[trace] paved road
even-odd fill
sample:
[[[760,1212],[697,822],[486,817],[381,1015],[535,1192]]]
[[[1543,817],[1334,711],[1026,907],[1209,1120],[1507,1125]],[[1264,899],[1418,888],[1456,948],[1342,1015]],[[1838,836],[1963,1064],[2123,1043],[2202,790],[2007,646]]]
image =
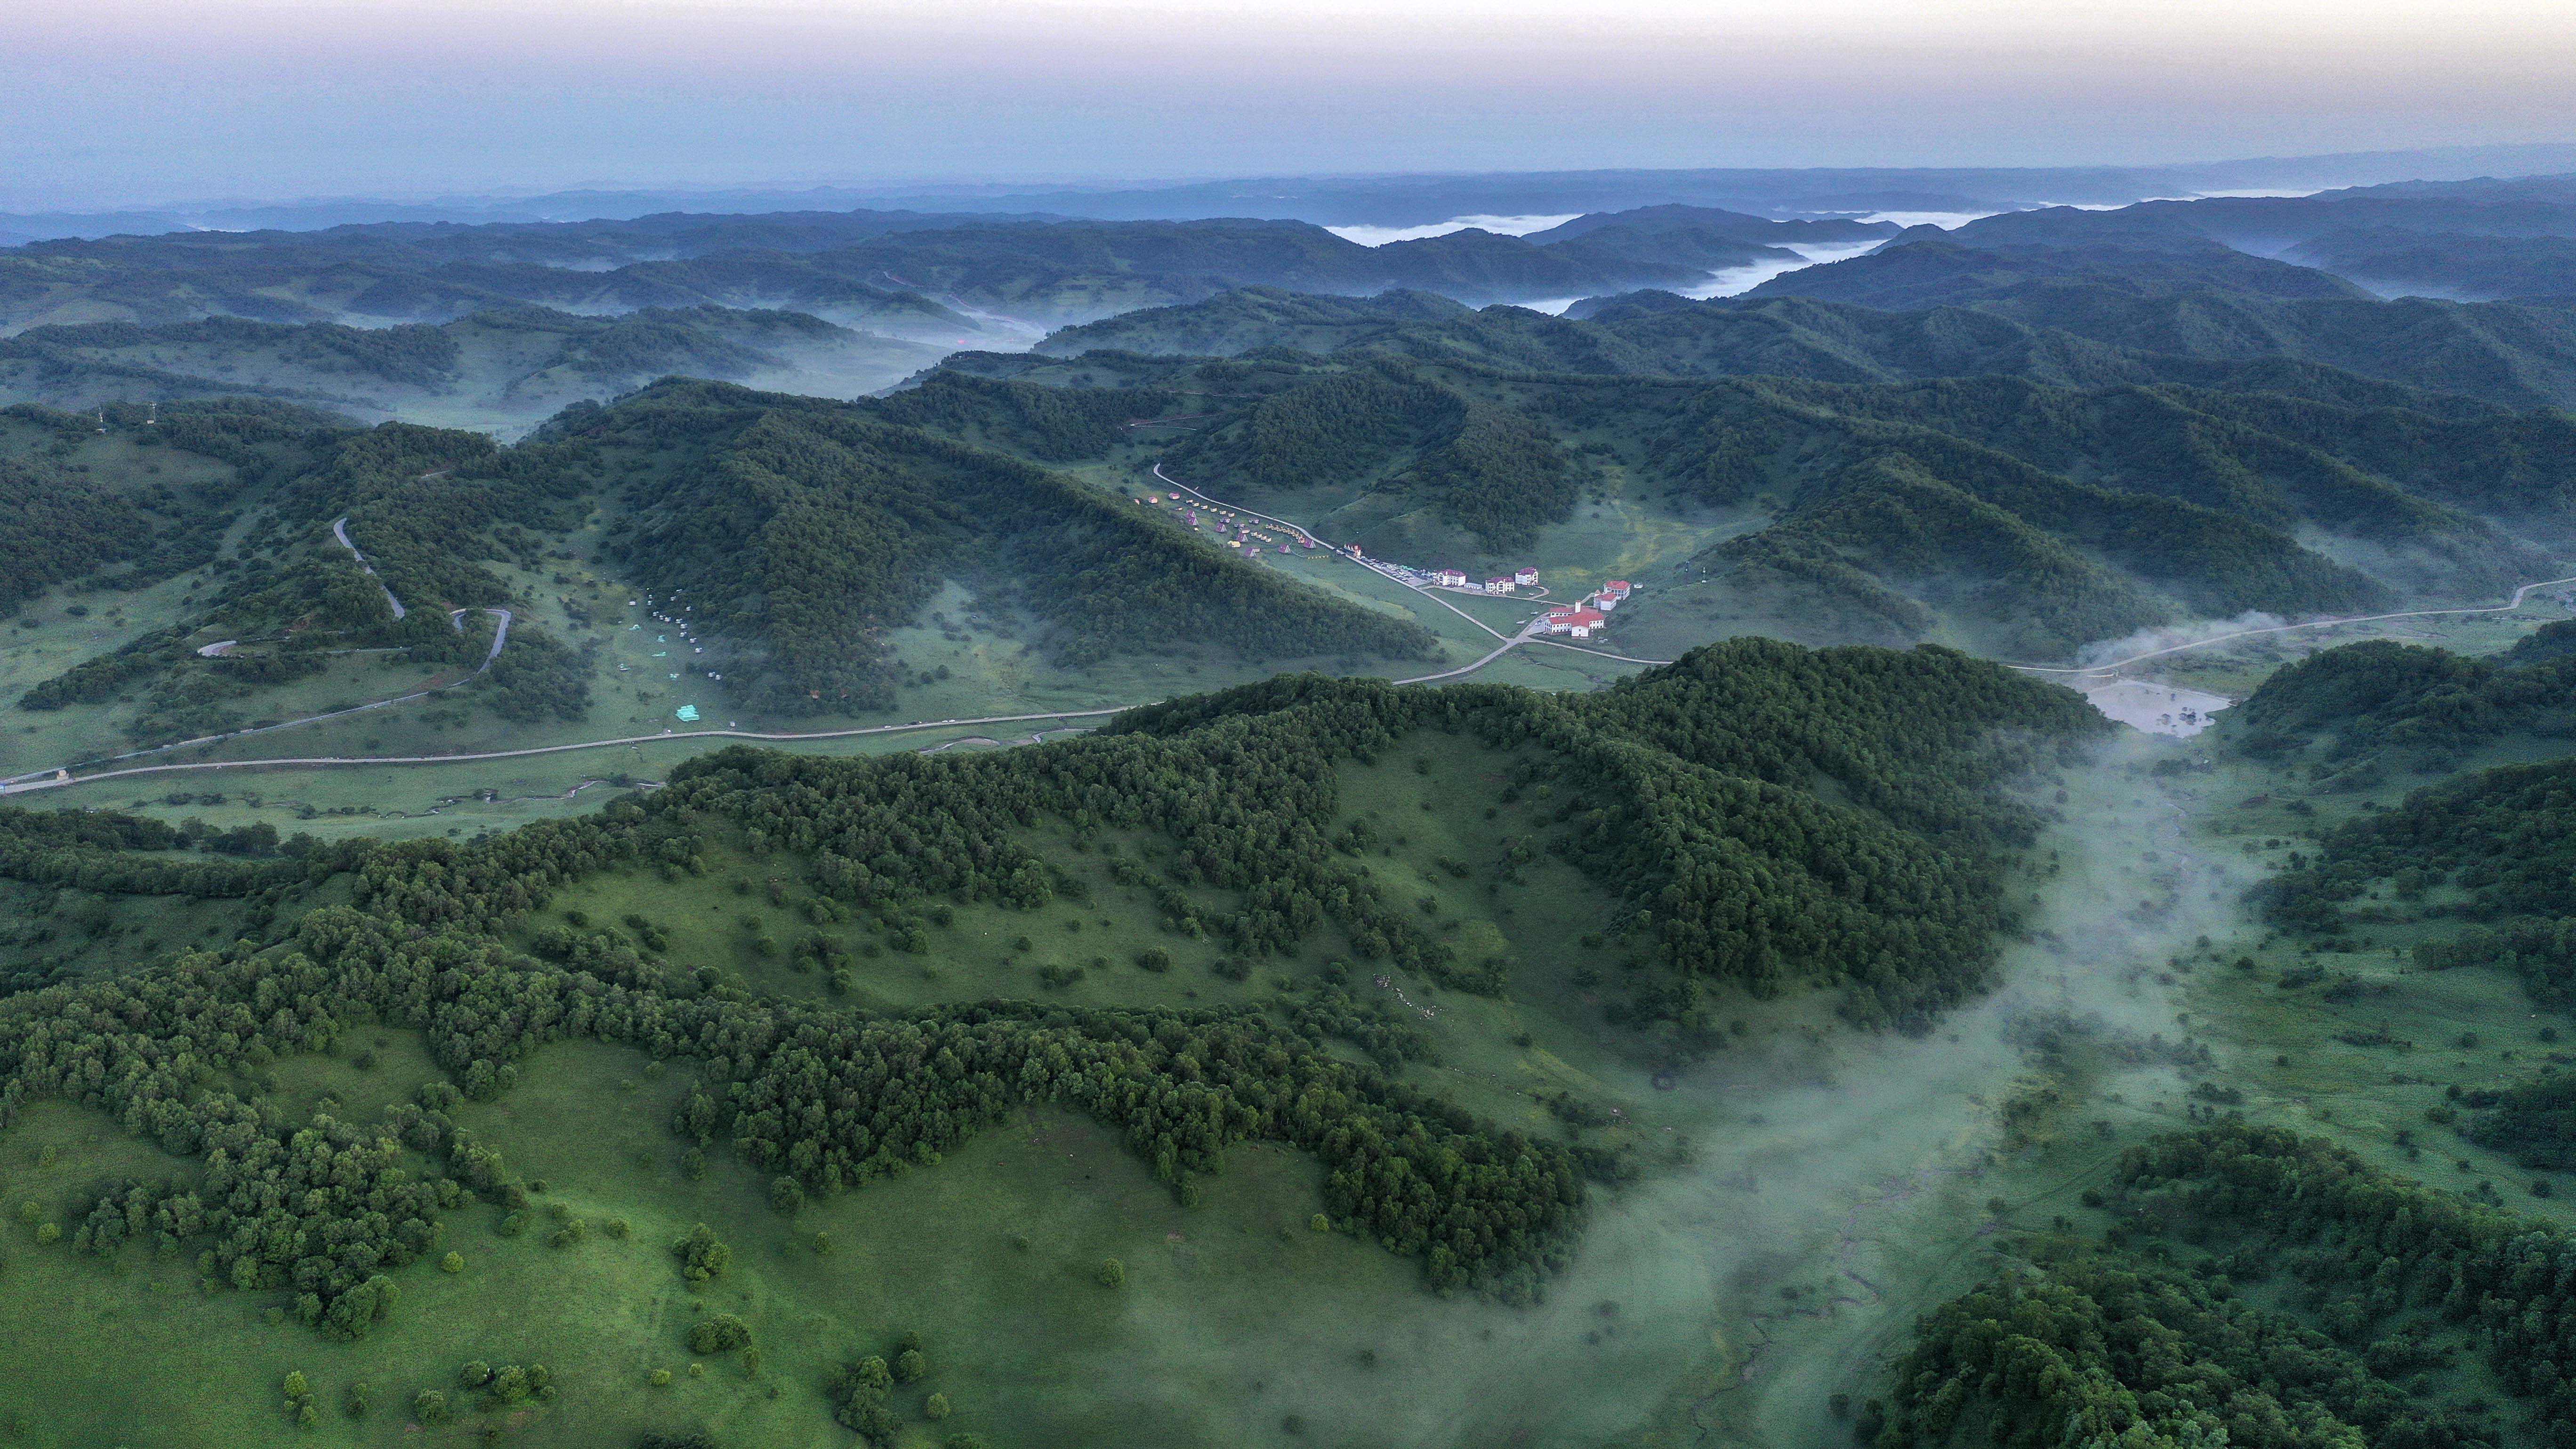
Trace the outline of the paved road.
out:
[[[333,521],[331,526],[335,537],[341,545],[349,550],[359,563],[363,572],[370,577],[376,577],[375,572],[362,553],[348,536],[345,527],[347,519],[345,514]],[[394,616],[398,621],[406,617],[406,608],[392,590],[379,579],[379,586],[392,609]]]
[[[309,757],[163,764],[97,772],[65,781],[43,779],[24,784],[9,782],[8,796],[106,779],[168,772],[269,768],[442,765],[538,756],[601,748],[696,739],[740,739],[779,742],[844,738],[955,727],[1108,716],[1138,706],[1120,706],[1110,708],[918,722],[817,732],[762,732],[734,729],[679,731],[498,751],[426,756]]]
[[[2013,669],[2042,674],[2088,675],[2113,671],[2139,662],[2248,637],[2360,623],[2409,618],[2504,613],[2519,608],[2528,594],[2536,590],[2576,583],[2576,576],[2529,583],[2517,587],[2506,604],[2486,607],[2422,610],[2313,620],[2301,623],[2232,632],[2137,654],[2120,660],[2091,666],[2060,667],[2008,664]]]

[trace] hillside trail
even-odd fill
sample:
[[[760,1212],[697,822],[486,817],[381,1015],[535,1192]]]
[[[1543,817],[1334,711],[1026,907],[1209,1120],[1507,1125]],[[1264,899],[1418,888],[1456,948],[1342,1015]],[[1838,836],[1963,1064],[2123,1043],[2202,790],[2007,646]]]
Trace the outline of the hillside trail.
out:
[[[443,684],[433,685],[392,697],[267,725],[248,727],[0,778],[0,793],[15,795],[46,788],[57,788],[87,780],[229,764],[247,766],[264,762],[202,762],[192,765],[160,765],[97,771],[73,779],[68,772],[78,764],[109,764],[270,733],[397,706],[470,684],[490,669],[500,656],[514,619],[513,610],[495,607],[481,610],[497,619],[494,636],[483,660],[471,673]],[[376,573],[346,532],[346,514],[330,525],[335,539],[352,553],[365,573],[373,579]],[[407,608],[380,578],[376,579],[397,621],[407,617]],[[462,617],[473,610],[461,608],[447,611],[453,630],[463,633]],[[435,473],[421,475],[423,480],[440,475]]]

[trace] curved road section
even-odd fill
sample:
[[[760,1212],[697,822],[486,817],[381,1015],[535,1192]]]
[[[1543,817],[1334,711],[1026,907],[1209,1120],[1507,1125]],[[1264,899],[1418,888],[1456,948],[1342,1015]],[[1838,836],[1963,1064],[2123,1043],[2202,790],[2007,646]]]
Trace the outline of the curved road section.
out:
[[[346,531],[347,515],[343,515],[332,522],[331,529],[337,541],[351,552],[364,573],[370,577],[376,577],[375,572],[363,554],[349,537]],[[379,579],[379,586],[398,621],[406,617],[406,608],[392,590]]]
[[[230,731],[82,762],[108,764],[269,733],[396,706],[462,686],[488,671],[503,650],[514,615],[506,608],[486,608],[497,620],[494,637],[483,661],[472,673],[443,685],[435,685],[398,696],[274,724]],[[16,795],[90,780],[156,772],[293,763],[371,763],[363,759],[340,760],[204,762],[194,764],[149,766],[100,771],[74,778],[69,776],[70,765],[0,778],[0,792]],[[332,522],[334,537],[356,557],[362,569],[372,578],[375,572],[345,532],[346,515]],[[379,578],[378,583],[398,620],[407,616],[405,605]],[[470,609],[449,610],[451,626],[462,634],[462,618]],[[385,760],[389,763],[418,762]]]

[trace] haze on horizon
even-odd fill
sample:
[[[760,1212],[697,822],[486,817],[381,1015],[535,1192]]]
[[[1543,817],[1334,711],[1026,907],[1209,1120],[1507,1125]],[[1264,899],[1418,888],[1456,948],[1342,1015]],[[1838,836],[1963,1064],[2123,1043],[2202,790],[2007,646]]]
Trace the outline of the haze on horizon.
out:
[[[473,0],[20,0],[0,67],[0,208],[96,207],[182,200],[613,186],[727,186],[942,179],[1013,181],[1598,167],[2123,164],[2576,138],[2576,52],[2548,7],[2502,1],[2146,0],[2086,13],[2019,0],[1496,0],[1465,21],[1443,0],[1136,0],[1126,4],[905,0],[558,0],[540,7]]]

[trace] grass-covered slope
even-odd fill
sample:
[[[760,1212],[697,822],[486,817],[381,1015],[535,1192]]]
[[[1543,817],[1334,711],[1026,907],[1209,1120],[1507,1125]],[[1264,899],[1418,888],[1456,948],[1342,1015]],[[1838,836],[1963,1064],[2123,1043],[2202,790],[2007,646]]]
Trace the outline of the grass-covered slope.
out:
[[[1197,1403],[1181,1383],[1060,1377],[1101,1333],[1144,1360],[1206,1351],[1196,1317],[1145,1304],[1267,1305],[1275,1329],[1309,1335],[1301,1310],[1277,1311],[1278,1275],[1293,1274],[1344,1326],[1495,1313],[1465,1295],[1531,1302],[1574,1256],[1603,1194],[1672,1160],[1669,1141],[1592,1102],[1418,1066],[1448,1051],[1481,1063],[1614,1048],[1652,1059],[1722,1048],[1729,999],[1836,984],[1853,1016],[1908,1023],[1978,987],[2004,919],[2003,870],[2037,818],[1994,788],[2101,731],[2077,700],[1957,655],[1735,645],[1600,696],[1560,698],[1482,686],[1410,691],[1308,678],[1140,713],[1107,737],[991,754],[830,761],[732,749],[588,817],[467,845],[200,839],[94,812],[0,814],[9,889],[103,900],[102,939],[140,944],[139,901],[209,934],[0,1001],[0,1149],[13,1213],[0,1341],[70,1346],[42,1393],[0,1386],[13,1433],[182,1445],[306,1431],[319,1442],[591,1444],[712,1429],[720,1442],[898,1444],[961,1430],[1003,1444],[1173,1443],[1347,1421],[1333,1394],[1376,1356],[1291,1375],[1246,1411],[1240,1383]],[[8,943],[21,985],[63,942],[25,933]],[[1604,957],[1626,975],[1615,1006],[1597,1003]]]

